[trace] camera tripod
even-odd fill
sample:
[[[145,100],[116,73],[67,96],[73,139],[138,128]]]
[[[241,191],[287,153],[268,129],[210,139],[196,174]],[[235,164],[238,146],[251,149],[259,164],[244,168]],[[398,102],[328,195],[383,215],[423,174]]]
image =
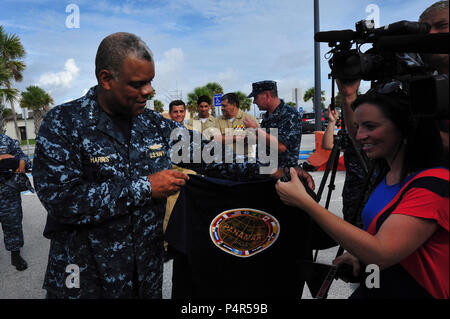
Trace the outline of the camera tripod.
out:
[[[332,193],[335,189],[335,179],[339,163],[340,151],[346,148],[352,147],[358,157],[359,162],[362,166],[366,174],[370,173],[369,172],[366,162],[359,151],[357,150],[348,133],[345,126],[345,119],[342,111],[341,118],[341,123],[342,121],[341,129],[334,138],[333,148],[328,159],[324,173],[320,185],[317,195],[319,201],[321,200],[324,188],[331,170],[330,182],[328,186],[328,192],[325,204],[325,208],[328,209],[330,202]],[[331,107],[332,111],[335,107],[334,102],[334,78],[332,78],[332,96]],[[340,246],[336,257],[342,254],[343,250]],[[318,250],[315,251],[314,262],[317,258]]]

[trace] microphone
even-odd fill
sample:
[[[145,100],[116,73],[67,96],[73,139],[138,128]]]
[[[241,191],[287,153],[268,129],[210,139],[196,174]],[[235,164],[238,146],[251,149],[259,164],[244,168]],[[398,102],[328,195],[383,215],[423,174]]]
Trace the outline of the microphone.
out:
[[[357,31],[349,30],[351,29],[336,31],[319,32],[315,34],[315,41],[320,42],[340,42],[356,40],[361,38],[372,37],[404,35],[413,34],[428,34],[432,26],[426,23],[412,22],[404,20],[397,22],[375,29],[365,29],[368,27],[364,25],[365,20],[361,20],[357,25]]]
[[[375,46],[377,50],[380,50],[396,52],[419,53],[449,54],[449,33],[438,33],[434,34],[420,34],[401,36],[387,36],[379,38]]]
[[[316,33],[314,38],[316,42],[324,42],[328,43],[333,42],[338,42],[351,41],[356,39],[358,34],[354,31],[349,29],[348,30],[334,31],[320,32]]]

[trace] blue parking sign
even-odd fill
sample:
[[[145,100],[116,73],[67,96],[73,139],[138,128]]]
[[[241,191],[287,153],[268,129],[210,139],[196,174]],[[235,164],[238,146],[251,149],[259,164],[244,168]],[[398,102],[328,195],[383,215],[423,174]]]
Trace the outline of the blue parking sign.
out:
[[[222,94],[215,94],[214,97],[214,106],[216,107],[220,107],[221,105],[221,100]]]

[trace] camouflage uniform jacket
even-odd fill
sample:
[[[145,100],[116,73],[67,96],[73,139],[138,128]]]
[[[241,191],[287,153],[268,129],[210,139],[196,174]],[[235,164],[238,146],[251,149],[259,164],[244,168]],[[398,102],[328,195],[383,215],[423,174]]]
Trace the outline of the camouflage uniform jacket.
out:
[[[285,104],[283,100],[270,116],[267,111],[262,117],[261,127],[266,129],[273,128],[278,128],[278,141],[285,145],[287,149],[285,152],[278,154],[278,167],[297,167],[298,165],[299,156],[302,133],[301,116],[299,112],[293,108]],[[266,133],[271,133],[268,129]]]
[[[163,263],[163,235],[162,226],[166,200],[152,199],[152,188],[147,175],[171,168],[170,149],[173,145],[169,140],[172,129],[177,128],[180,124],[166,119],[154,111],[145,109],[144,113],[132,119],[130,144],[114,129],[112,120],[96,102],[96,86],[82,98],[53,108],[44,119],[37,139],[33,171],[34,181],[38,196],[48,213],[45,236],[51,239],[49,258],[43,289],[60,297],[71,298],[161,298]],[[242,164],[228,167],[222,164],[210,164],[210,166],[192,165],[194,170],[210,169],[217,174],[251,176],[250,167],[255,171],[256,166]],[[79,288],[66,288],[66,268],[69,264],[79,266]]]

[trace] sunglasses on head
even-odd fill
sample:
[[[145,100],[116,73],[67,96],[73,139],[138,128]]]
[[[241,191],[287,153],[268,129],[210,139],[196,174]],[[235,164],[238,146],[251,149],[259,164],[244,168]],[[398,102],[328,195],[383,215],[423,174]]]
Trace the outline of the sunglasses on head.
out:
[[[393,82],[382,83],[382,84],[370,89],[366,94],[383,94],[398,93],[402,93],[406,95],[405,91],[402,88],[402,82],[398,81],[391,81]]]

